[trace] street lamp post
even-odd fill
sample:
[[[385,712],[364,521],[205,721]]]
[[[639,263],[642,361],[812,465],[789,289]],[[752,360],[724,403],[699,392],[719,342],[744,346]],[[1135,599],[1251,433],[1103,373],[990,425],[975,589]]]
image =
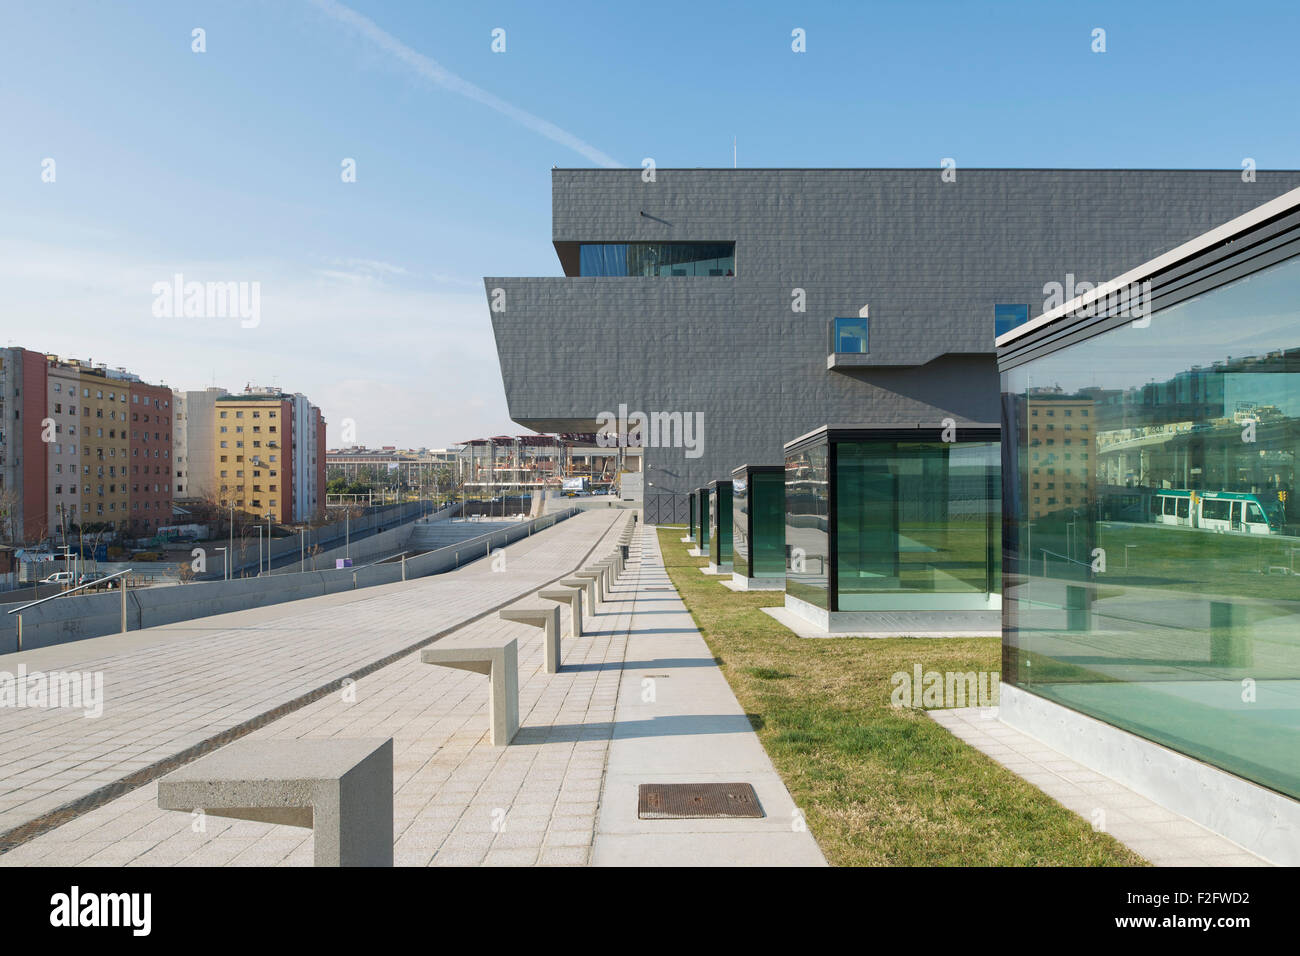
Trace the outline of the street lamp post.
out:
[[[220,548],[220,547],[213,550],[223,553],[223,581],[229,580],[229,553],[227,548]]]
[[[261,576],[262,570],[263,551],[262,546],[262,528],[259,523],[256,528],[258,534],[259,548],[258,571],[258,576]]]

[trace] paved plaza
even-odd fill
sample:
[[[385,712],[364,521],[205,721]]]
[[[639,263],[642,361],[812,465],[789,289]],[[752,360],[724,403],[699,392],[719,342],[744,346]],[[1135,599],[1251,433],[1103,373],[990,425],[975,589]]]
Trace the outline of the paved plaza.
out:
[[[59,823],[0,856],[0,865],[312,865],[313,844],[310,830],[157,809],[157,777],[118,796],[123,776],[145,771],[242,723],[264,721],[248,739],[393,737],[396,865],[826,864],[664,570],[653,531],[638,525],[626,573],[577,638],[563,641],[560,673],[544,673],[542,630],[497,619],[500,606],[537,606],[536,589],[581,567],[594,552],[606,552],[631,515],[612,509],[588,512],[507,548],[504,572],[485,560],[445,575],[164,628],[24,653],[28,668],[104,669],[107,701],[102,719],[52,711],[5,712],[0,745],[24,765],[5,780],[5,824],[9,830],[42,818]],[[510,747],[492,747],[487,734],[487,683],[481,675],[420,663],[417,646],[439,633],[439,646],[518,641],[521,728]],[[762,819],[640,820],[636,812],[640,782],[751,782],[765,811]],[[354,672],[356,682],[289,709],[284,705]],[[98,796],[100,805],[76,814],[67,805]]]

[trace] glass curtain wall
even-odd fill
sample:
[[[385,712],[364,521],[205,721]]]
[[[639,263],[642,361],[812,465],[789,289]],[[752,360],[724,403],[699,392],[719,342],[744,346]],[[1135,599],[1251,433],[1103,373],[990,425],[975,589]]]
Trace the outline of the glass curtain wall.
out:
[[[750,480],[744,471],[733,472],[732,490],[733,532],[733,572],[742,577],[750,577],[750,499],[749,492]]]
[[[750,576],[757,578],[771,577],[779,578],[785,575],[785,536],[784,512],[785,483],[784,468],[751,472],[750,503],[752,530]]]
[[[787,595],[826,610],[830,610],[829,575],[830,538],[829,529],[829,447],[825,443],[788,451],[786,457],[784,509]]]
[[[706,554],[710,553],[710,537],[711,521],[709,495],[709,489],[705,487],[697,490],[695,495],[698,505],[699,532],[698,549],[701,553]]]
[[[1300,448],[1300,258],[1292,258],[1100,334],[1047,351],[1003,373],[1007,531],[1004,672],[1015,685],[1283,793],[1300,799],[1300,518],[1296,466]]]
[[[837,611],[982,607],[999,589],[1000,516],[999,449],[998,442],[956,442],[844,441],[835,443],[835,533]]]
[[[579,275],[603,277],[687,277],[691,276],[724,277],[735,275],[735,243],[582,243],[579,249]]]
[[[733,544],[733,514],[731,506],[732,481],[726,480],[712,482],[709,487],[710,523],[710,544],[709,548],[711,563],[718,569],[725,570],[731,568]]]
[[[742,577],[782,579],[785,575],[785,466],[753,466],[747,465],[733,471],[733,571]]]

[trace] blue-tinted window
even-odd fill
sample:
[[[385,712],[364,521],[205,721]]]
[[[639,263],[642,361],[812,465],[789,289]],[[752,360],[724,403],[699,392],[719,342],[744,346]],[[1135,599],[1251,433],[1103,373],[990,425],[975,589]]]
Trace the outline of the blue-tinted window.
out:
[[[1027,322],[1029,318],[1029,306],[1024,304],[1001,304],[995,306],[995,338]]]
[[[839,353],[859,353],[864,354],[868,352],[868,318],[842,318],[836,317],[834,321],[834,352]]]
[[[685,277],[689,276],[726,277],[735,275],[735,243],[582,243],[579,250],[579,275],[584,276],[617,277],[650,276]]]

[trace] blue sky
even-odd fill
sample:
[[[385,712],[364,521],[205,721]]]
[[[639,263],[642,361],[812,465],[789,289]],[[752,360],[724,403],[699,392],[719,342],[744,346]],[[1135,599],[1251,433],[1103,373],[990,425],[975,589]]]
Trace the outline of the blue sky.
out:
[[[334,445],[344,418],[354,420],[360,443],[438,446],[482,434],[520,431],[508,419],[480,277],[560,274],[550,240],[550,169],[655,160],[660,167],[730,166],[735,135],[741,167],[935,167],[949,155],[962,167],[1238,167],[1248,156],[1262,169],[1300,166],[1293,42],[1300,17],[1296,4],[1122,3],[466,3],[309,0],[6,4],[0,48],[0,341],[127,367],[178,388],[269,382],[306,393],[324,408]],[[262,316],[254,329],[230,318],[156,318],[152,285],[178,273],[190,280],[260,282]],[[340,181],[342,159],[356,159],[357,182]],[[807,53],[790,51],[795,26],[807,33]],[[206,30],[206,53],[190,50],[195,27]],[[506,52],[491,52],[493,28],[505,29]],[[1096,27],[1106,29],[1106,53],[1090,50]],[[55,160],[55,182],[41,182],[42,160]]]

